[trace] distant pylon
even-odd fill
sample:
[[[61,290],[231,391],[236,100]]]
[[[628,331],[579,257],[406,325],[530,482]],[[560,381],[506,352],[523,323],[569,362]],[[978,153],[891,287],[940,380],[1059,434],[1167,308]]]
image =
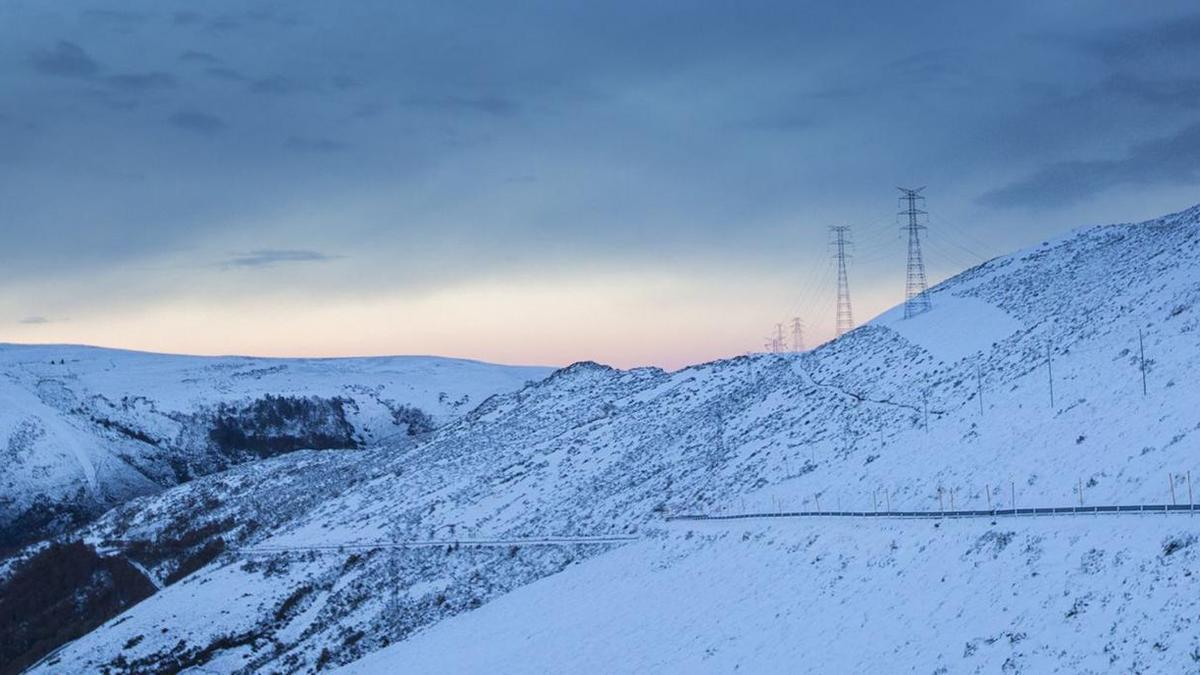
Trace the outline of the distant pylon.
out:
[[[902,228],[908,232],[908,247],[905,295],[905,319],[910,318],[931,309],[931,303],[927,291],[927,282],[920,242],[920,231],[927,228],[919,222],[919,217],[928,213],[916,207],[918,201],[923,203],[925,198],[920,194],[924,187],[915,189],[898,188],[903,194],[900,198],[901,208],[900,215],[908,215],[908,224]]]
[[[791,324],[792,342],[792,351],[797,352],[805,351],[805,346],[803,334],[803,321],[798,317],[794,317]]]
[[[836,332],[839,337],[853,329],[854,324],[848,284],[846,262],[848,256],[847,247],[851,244],[848,237],[850,230],[850,226],[834,226],[830,228],[834,236],[833,245],[835,249],[834,257],[837,261],[837,291]]]
[[[774,332],[768,335],[764,340],[764,347],[767,352],[772,353],[777,353],[785,351],[786,345],[783,332],[783,323],[776,323]]]

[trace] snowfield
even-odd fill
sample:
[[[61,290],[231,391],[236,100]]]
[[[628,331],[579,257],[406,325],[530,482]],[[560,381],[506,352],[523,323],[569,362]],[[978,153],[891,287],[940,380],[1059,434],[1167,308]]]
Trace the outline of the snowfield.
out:
[[[138,562],[166,586],[43,660],[34,673],[203,668],[214,672],[313,672],[348,665],[352,672],[558,672],[851,671],[1179,672],[1197,669],[1195,564],[1200,521],[1181,515],[934,521],[814,519],[701,523],[665,520],[671,514],[883,507],[912,510],[1085,504],[1186,503],[1200,439],[1200,314],[1200,207],[1150,222],[1091,228],[974,268],[932,289],[933,312],[906,322],[893,312],[809,353],[740,357],[667,373],[656,369],[621,371],[586,362],[485,402],[416,443],[349,453],[299,452],[243,465],[116,508],[72,536]],[[610,536],[637,535],[640,541],[504,547],[463,544],[463,540]],[[392,548],[390,542],[444,542],[444,546]]]

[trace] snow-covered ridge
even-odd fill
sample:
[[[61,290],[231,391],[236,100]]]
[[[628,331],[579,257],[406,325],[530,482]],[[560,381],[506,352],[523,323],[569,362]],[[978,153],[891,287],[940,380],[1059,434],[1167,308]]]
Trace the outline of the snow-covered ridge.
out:
[[[284,408],[271,433],[288,437],[291,443],[313,447],[362,447],[402,439],[459,417],[493,394],[510,391],[545,376],[551,369],[498,366],[471,361],[428,357],[395,357],[348,359],[288,359],[176,356],[64,345],[0,345],[0,493],[0,530],[13,536],[0,536],[0,547],[18,535],[48,532],[102,511],[132,496],[154,492],[184,480],[288,445],[259,439],[260,448],[238,435],[243,430],[230,427],[230,439],[213,438],[213,418],[222,418],[239,424],[265,407]]]
[[[605,592],[626,593],[661,567],[677,587],[699,568],[714,566],[708,583],[656,598],[681,616],[726,605],[717,571],[731,559],[769,566],[801,565],[809,575],[798,592],[838,587],[845,564],[870,577],[871,596],[905,597],[919,563],[932,578],[970,576],[980,558],[951,553],[988,536],[989,524],[968,525],[935,545],[925,523],[868,530],[761,531],[783,543],[768,550],[755,547],[756,536],[694,536],[663,527],[667,513],[812,507],[867,508],[884,494],[896,509],[935,509],[944,497],[965,508],[1007,504],[1013,493],[1021,505],[1170,502],[1171,479],[1181,495],[1188,470],[1200,477],[1193,446],[1200,440],[1199,392],[1200,208],[1147,223],[1099,227],[986,263],[932,289],[933,312],[904,324],[890,314],[808,354],[741,357],[667,373],[652,369],[621,371],[586,363],[489,401],[410,448],[368,451],[369,461],[349,462],[332,453],[300,453],[240,467],[119,508],[78,534],[88,542],[116,539],[153,542],[128,553],[160,579],[179,579],[65,648],[41,672],[88,670],[131,663],[146,669],[202,664],[210,670],[318,670],[397,644],[387,659],[418,659],[445,636],[497,630],[491,611],[472,618],[473,610],[526,585],[496,607],[517,618],[536,611],[546,588],[579,588],[559,579],[585,579],[596,588],[563,601],[583,613]],[[1038,606],[1062,584],[1093,588],[1074,572],[1098,527],[1140,527],[1137,520],[1101,521],[1062,520],[1053,534],[1022,524],[1014,536],[1056,541],[1032,572],[1049,581],[1015,612],[968,636],[978,655],[1006,635],[1021,635],[1046,658],[1017,662],[1075,670],[1093,664],[1065,646],[1064,617]],[[320,555],[280,553],[248,559],[227,548],[405,540],[525,538],[637,533],[651,543],[481,550],[469,547]],[[696,622],[696,639],[659,660],[627,631],[606,634],[635,661],[659,670],[704,669],[694,651],[756,641],[732,623]],[[1126,537],[1118,530],[1093,547],[1147,570],[1164,559],[1163,539],[1190,536],[1196,528],[1176,516],[1169,526]],[[1113,664],[1189,664],[1186,621],[1158,625],[1168,637],[1112,643]],[[775,616],[782,633],[800,631],[817,617],[784,606],[770,569],[747,570],[739,610]],[[895,655],[895,670],[958,669],[959,662],[919,660],[903,645],[912,635],[899,630],[876,635],[872,653]],[[862,631],[867,595],[851,597],[821,628],[829,640],[851,640]],[[1107,612],[1197,612],[1196,593],[1181,593],[1177,602],[1138,604],[1117,594],[1101,601]],[[926,587],[934,602],[961,603],[969,587]],[[713,657],[714,669],[750,662],[735,650]],[[868,548],[880,536],[895,537],[903,556]],[[517,646],[514,658],[535,662],[535,638]],[[580,624],[608,629],[603,605]],[[1192,579],[1169,572],[1153,592]],[[1146,656],[1156,643],[1170,645],[1167,658]],[[842,641],[829,654],[853,657],[851,644]],[[1122,563],[1103,582],[1131,577]],[[1010,571],[1003,583],[1024,583],[1023,571]],[[917,554],[921,541],[944,555]],[[230,607],[231,588],[249,594]],[[961,669],[996,663],[982,656]],[[186,605],[186,626],[171,616]],[[950,632],[956,654],[967,650]],[[545,579],[568,567],[572,576]]]

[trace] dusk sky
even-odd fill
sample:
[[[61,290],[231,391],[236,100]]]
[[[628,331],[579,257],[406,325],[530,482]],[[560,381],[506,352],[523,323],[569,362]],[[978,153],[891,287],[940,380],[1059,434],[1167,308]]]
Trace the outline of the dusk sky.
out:
[[[545,3],[358,1],[225,2],[4,0],[0,9],[0,342],[69,342],[169,352],[303,356],[431,354],[553,366],[587,358],[615,365],[680,365],[758,350],[773,324],[800,315],[814,344],[833,334],[834,292],[828,227],[850,224],[856,244],[850,274],[856,321],[863,322],[904,298],[905,243],[897,225],[897,186],[927,186],[929,225],[925,252],[932,281],[1081,225],[1146,219],[1200,203],[1200,8],[1188,2],[566,2]]]

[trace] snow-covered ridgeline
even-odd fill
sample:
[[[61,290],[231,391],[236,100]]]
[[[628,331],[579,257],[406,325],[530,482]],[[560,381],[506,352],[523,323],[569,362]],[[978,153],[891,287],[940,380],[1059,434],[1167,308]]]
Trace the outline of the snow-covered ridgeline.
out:
[[[296,447],[357,447],[397,442],[462,415],[491,395],[516,389],[549,373],[550,369],[497,366],[470,361],[425,357],[345,359],[278,359],[176,356],[61,345],[0,345],[0,536],[0,547],[42,531],[48,535],[137,495],[150,493],[239,461]],[[254,429],[235,426],[261,422],[264,428]]]

